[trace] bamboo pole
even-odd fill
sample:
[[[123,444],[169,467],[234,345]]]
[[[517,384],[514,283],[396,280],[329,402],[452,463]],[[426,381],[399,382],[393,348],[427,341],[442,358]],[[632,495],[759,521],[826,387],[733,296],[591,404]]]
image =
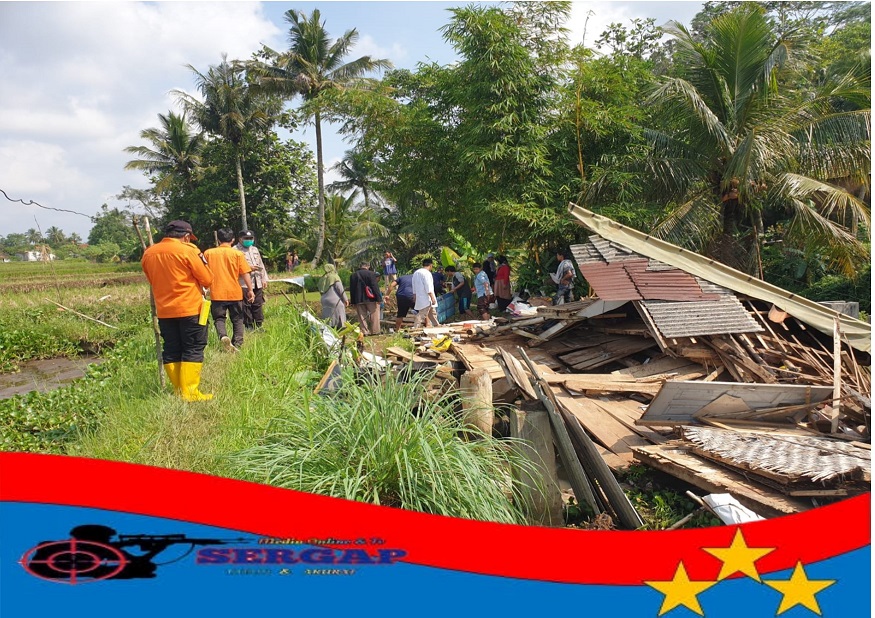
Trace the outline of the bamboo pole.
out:
[[[150,284],[150,306],[155,345],[159,383],[163,390],[166,384],[163,366],[163,358],[159,324],[158,323],[154,293]],[[133,216],[133,225],[145,252],[147,246],[137,223],[137,217]],[[143,219],[149,241],[149,247],[154,244],[148,218],[144,216]]]
[[[47,298],[43,298],[48,302],[50,302],[65,310],[70,312],[80,317],[90,320],[107,327],[114,329],[118,329],[118,327],[112,325],[96,319],[79,312]]]

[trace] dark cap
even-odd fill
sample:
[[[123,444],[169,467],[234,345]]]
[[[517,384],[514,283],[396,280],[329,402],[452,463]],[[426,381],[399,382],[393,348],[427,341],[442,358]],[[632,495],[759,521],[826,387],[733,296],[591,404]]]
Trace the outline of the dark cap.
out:
[[[238,234],[238,238],[254,238],[255,236],[254,232],[250,230],[241,230]]]
[[[194,235],[192,227],[188,222],[181,220],[174,220],[167,224],[164,229],[164,234],[179,233],[187,233],[191,235],[192,239],[198,240],[196,236]]]

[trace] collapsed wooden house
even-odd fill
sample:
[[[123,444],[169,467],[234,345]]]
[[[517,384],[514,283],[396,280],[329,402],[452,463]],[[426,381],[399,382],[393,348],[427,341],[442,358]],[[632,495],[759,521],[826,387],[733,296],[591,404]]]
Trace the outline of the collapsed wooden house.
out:
[[[616,471],[634,462],[645,464],[709,492],[728,492],[759,515],[772,516],[801,511],[824,501],[869,491],[871,390],[871,325],[573,205],[570,213],[594,233],[587,241],[570,249],[594,295],[565,305],[539,307],[536,315],[497,321],[459,323],[422,331],[427,336],[450,334],[460,339],[444,354],[416,357],[422,360],[463,363],[465,370],[487,372],[495,402],[541,401],[551,414],[552,429],[566,473],[574,466],[559,434],[567,430],[588,480],[573,488],[577,497],[613,514],[628,528],[636,523],[599,468],[605,464]]]

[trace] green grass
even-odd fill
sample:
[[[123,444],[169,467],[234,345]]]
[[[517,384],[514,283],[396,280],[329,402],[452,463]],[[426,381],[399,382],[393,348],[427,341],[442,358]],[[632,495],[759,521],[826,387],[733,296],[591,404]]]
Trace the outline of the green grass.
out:
[[[59,356],[73,356],[85,352],[94,353],[129,337],[149,324],[148,285],[141,272],[131,270],[131,265],[102,265],[58,262],[52,265],[40,263],[0,263],[0,315],[0,372],[14,371],[19,363],[29,360]],[[75,311],[110,325],[106,326],[76,315]],[[72,311],[61,309],[56,302]]]
[[[284,404],[259,443],[230,457],[238,475],[245,479],[309,492],[444,515],[510,523],[526,523],[525,514],[510,500],[514,487],[508,472],[515,466],[528,468],[529,464],[517,456],[508,443],[489,439],[459,440],[463,428],[453,412],[453,400],[447,396],[429,399],[422,376],[404,384],[390,374],[357,376],[350,370],[343,372],[343,389],[334,395],[297,398]]]

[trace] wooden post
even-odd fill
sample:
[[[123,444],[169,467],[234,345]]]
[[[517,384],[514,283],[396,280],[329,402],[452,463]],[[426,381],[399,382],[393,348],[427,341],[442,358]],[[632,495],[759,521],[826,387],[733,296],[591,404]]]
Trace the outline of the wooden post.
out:
[[[520,409],[514,407],[510,408],[510,422],[511,436],[520,441],[513,444],[514,448],[531,462],[531,468],[514,470],[513,475],[518,487],[523,505],[533,524],[547,526],[562,526],[564,522],[562,501],[556,468],[556,454],[553,446],[549,415],[541,402],[523,402]]]
[[[482,367],[462,374],[460,381],[460,388],[464,423],[477,428],[487,436],[491,436],[493,422],[492,381],[488,371]]]
[[[833,394],[831,426],[831,433],[835,434],[838,430],[838,422],[840,414],[841,386],[841,373],[842,369],[841,360],[841,340],[840,323],[837,315],[834,319],[834,330],[833,337],[834,341],[833,352],[834,359],[833,374]]]
[[[559,451],[560,459],[565,469],[576,498],[579,503],[589,505],[595,515],[601,513],[603,509],[596,497],[592,486],[577,456],[566,427],[553,400],[549,397],[537,377],[532,377],[529,383],[548,412],[554,441]],[[518,348],[533,375],[537,376],[536,370],[528,357],[522,349]]]

